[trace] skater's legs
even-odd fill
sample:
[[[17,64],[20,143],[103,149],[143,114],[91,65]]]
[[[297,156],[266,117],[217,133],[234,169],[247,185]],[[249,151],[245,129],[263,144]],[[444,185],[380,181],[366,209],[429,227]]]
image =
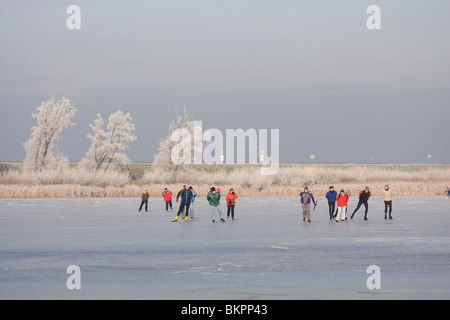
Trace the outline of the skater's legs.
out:
[[[219,214],[219,218],[222,219],[223,219],[223,215],[221,210],[219,206],[216,207]]]
[[[345,208],[347,207],[338,207],[338,212],[336,216],[336,221],[343,220],[345,220]]]
[[[214,206],[210,206],[211,208],[211,218],[213,222],[215,219],[215,207]]]
[[[329,210],[329,215],[331,219],[333,216],[333,215],[335,208],[335,202],[328,202]]]
[[[391,218],[392,208],[392,200],[388,201],[384,201],[385,205],[385,216],[386,218],[387,214],[389,210],[389,215]]]
[[[367,218],[368,208],[368,202],[366,201],[367,202],[363,202],[363,203],[365,207],[365,218]]]
[[[304,204],[302,205],[303,211],[303,218],[305,221],[305,218],[309,220],[307,221],[311,220],[310,205],[311,204]]]
[[[147,212],[147,201],[143,200],[142,199],[139,209],[139,211],[141,211],[144,204],[145,204],[145,208]]]
[[[356,208],[355,209],[352,214],[353,217],[354,215],[360,208],[363,203],[364,202],[359,201]]]
[[[193,207],[194,203],[191,203],[190,206],[190,210],[189,215],[190,213],[191,218],[194,218],[194,205]]]
[[[232,205],[231,208],[231,216],[234,221],[234,213],[235,205]]]
[[[230,214],[232,206],[228,204],[227,205],[227,218],[231,217],[230,216]]]
[[[181,202],[179,208],[177,215],[178,216],[183,212],[185,207],[185,203],[183,202]]]
[[[185,217],[188,217],[189,216],[189,212],[190,202],[186,203],[185,202],[186,214],[185,212]]]

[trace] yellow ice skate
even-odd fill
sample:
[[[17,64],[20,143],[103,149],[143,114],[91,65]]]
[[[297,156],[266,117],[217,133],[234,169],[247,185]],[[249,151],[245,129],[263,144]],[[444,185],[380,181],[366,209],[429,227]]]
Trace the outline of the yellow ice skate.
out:
[[[172,221],[172,222],[176,222],[178,220],[179,216],[176,216]]]

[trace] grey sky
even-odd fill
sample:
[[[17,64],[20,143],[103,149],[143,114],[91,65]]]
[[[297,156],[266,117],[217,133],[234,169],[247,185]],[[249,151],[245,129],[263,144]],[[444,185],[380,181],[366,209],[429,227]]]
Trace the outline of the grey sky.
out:
[[[138,140],[131,145],[128,155],[132,161],[152,161],[160,139],[166,135],[168,124],[175,114],[176,107],[186,105],[205,128],[252,128],[280,129],[280,161],[285,162],[307,162],[310,153],[316,154],[318,162],[368,162],[371,155],[374,162],[427,162],[426,155],[432,154],[432,162],[450,163],[450,105],[450,2],[446,0],[420,1],[298,1],[230,0],[160,1],[0,1],[0,161],[23,160],[25,155],[22,143],[28,138],[33,121],[31,114],[38,105],[52,95],[68,95],[79,110],[74,120],[78,126],[64,131],[63,152],[73,161],[81,160],[90,143],[86,136],[97,111],[105,117],[119,109],[133,114]],[[381,30],[366,29],[366,7],[375,3],[381,7]],[[66,9],[72,3],[81,7],[81,30],[68,30]]]

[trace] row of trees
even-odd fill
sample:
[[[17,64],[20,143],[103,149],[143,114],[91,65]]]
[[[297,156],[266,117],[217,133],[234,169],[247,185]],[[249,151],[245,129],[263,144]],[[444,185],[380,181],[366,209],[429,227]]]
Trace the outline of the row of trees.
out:
[[[37,124],[31,128],[32,132],[30,138],[23,144],[26,151],[25,165],[27,169],[36,170],[40,170],[48,168],[53,168],[63,162],[67,162],[67,158],[58,150],[58,146],[62,140],[62,133],[65,128],[74,126],[72,119],[78,111],[68,97],[59,98],[53,97],[41,104],[32,115],[36,119]],[[93,132],[86,136],[91,140],[91,144],[80,164],[86,168],[98,170],[103,167],[105,172],[113,161],[125,164],[130,161],[124,151],[128,149],[129,143],[134,141],[138,138],[132,133],[135,129],[130,113],[125,114],[121,111],[117,111],[109,116],[108,123],[105,130],[105,123],[101,115],[98,113],[94,123],[89,125]]]

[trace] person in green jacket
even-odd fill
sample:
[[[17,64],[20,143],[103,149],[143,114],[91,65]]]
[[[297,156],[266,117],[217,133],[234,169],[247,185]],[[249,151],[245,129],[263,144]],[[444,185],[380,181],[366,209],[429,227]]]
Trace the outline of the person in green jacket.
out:
[[[207,199],[211,207],[211,212],[212,222],[215,222],[215,211],[217,210],[219,215],[220,221],[225,222],[223,218],[222,212],[219,206],[220,202],[220,189],[216,190],[213,186],[207,196]]]

